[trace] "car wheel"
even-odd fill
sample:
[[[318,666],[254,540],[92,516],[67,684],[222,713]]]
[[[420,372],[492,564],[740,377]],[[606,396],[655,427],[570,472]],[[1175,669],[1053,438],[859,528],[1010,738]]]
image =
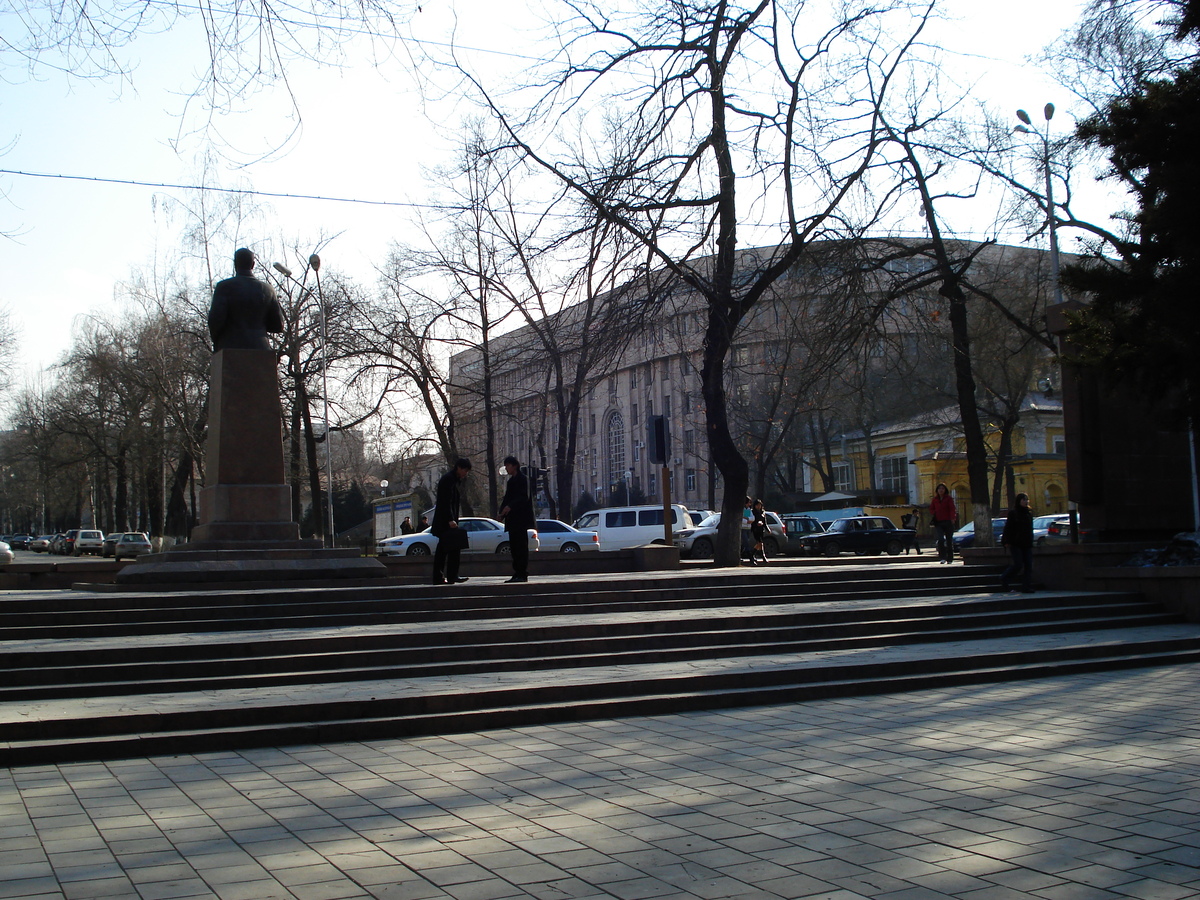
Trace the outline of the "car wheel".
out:
[[[496,554],[510,554],[510,546],[509,542],[505,541],[500,544],[496,549]]]
[[[431,556],[429,547],[422,543],[413,543],[408,549],[406,555],[411,556]]]
[[[714,549],[710,539],[703,537],[695,540],[692,546],[690,554],[691,558],[698,558],[705,559],[712,558],[714,554]]]
[[[573,553],[580,552],[581,548],[575,543],[567,542],[560,547],[561,552],[568,553]]]
[[[902,543],[898,540],[890,540],[886,547],[886,552],[890,555],[895,556],[900,554],[903,549]]]
[[[841,551],[838,542],[828,542],[823,549],[823,555],[827,557],[835,557],[839,555]]]
[[[772,538],[766,538],[763,542],[763,551],[766,556],[771,557],[779,555],[779,549],[777,541]]]

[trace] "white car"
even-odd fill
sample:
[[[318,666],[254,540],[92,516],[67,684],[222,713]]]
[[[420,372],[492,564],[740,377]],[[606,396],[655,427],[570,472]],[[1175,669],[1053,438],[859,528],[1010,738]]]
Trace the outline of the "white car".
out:
[[[14,561],[14,553],[8,543],[0,541],[0,566],[6,566],[10,564]]]
[[[101,555],[104,539],[103,532],[96,530],[80,530],[75,539],[72,554],[77,557],[88,553],[97,555]]]
[[[721,518],[721,513],[714,513],[704,520],[700,526],[677,537],[676,543],[682,554],[691,558],[702,559],[713,558],[715,551],[715,538]],[[787,543],[785,525],[776,513],[767,511],[765,516],[770,534],[764,541],[764,551],[767,556],[776,556]]]
[[[509,550],[508,536],[503,524],[493,519],[482,517],[463,517],[458,519],[459,527],[467,531],[469,542],[468,553],[496,553],[507,554]],[[387,538],[377,544],[377,556],[431,556],[436,548],[439,539],[427,529],[418,533]],[[530,552],[539,550],[538,532],[534,529],[528,529]]]
[[[559,550],[563,552],[578,552],[584,550],[599,550],[600,545],[598,533],[593,531],[581,531],[559,520],[545,519],[538,519],[536,523],[540,546],[546,550]]]
[[[152,545],[145,533],[125,533],[119,537],[114,546],[114,558],[119,561],[126,557],[135,558],[140,555],[152,553]]]

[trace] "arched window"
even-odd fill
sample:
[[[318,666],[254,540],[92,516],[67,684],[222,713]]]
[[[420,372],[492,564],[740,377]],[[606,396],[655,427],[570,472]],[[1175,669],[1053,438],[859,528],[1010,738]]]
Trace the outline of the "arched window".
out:
[[[613,411],[608,417],[606,425],[606,432],[608,467],[608,485],[615,485],[622,481],[626,474],[625,431],[623,418],[619,412]]]

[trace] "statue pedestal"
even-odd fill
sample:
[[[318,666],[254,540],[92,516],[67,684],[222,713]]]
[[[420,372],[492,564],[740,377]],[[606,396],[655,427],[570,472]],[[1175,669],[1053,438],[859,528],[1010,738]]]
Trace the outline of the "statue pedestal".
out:
[[[273,351],[225,349],[214,353],[210,391],[205,483],[199,497],[199,525],[192,531],[191,540],[164,553],[144,555],[116,575],[117,584],[159,585],[170,582],[265,582],[386,577],[387,570],[377,559],[361,557],[356,549],[325,550],[319,540],[300,541],[298,524],[291,520],[291,487],[286,484],[276,356]]]

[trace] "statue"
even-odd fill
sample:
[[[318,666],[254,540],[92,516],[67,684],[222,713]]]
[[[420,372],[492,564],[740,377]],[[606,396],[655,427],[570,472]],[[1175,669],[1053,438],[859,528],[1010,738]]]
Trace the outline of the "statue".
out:
[[[266,338],[267,333],[280,333],[284,330],[282,312],[275,290],[272,286],[254,277],[252,273],[256,260],[252,251],[242,247],[234,253],[235,276],[221,281],[215,287],[208,317],[208,325],[215,352],[226,349],[245,350],[272,350]]]

